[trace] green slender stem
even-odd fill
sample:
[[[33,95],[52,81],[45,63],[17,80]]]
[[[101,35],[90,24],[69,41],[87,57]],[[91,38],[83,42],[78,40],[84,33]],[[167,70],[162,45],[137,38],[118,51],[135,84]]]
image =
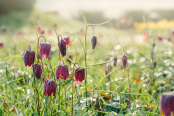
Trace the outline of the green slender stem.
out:
[[[72,80],[72,104],[71,115],[73,116],[73,96],[74,98],[73,93],[73,88],[74,90],[73,85],[73,80],[74,74],[74,70],[75,64],[73,67]]]
[[[66,98],[66,90],[65,81],[64,79],[64,84],[65,96],[65,107],[67,110]]]
[[[88,26],[86,26],[85,35],[85,68],[87,65],[87,32]],[[87,84],[87,69],[85,69],[85,87]],[[86,107],[87,105],[87,87],[85,88],[86,98]]]
[[[59,66],[61,64],[61,60],[60,49],[59,50]],[[60,100],[60,87],[61,79],[59,79],[59,102]],[[59,43],[59,34],[57,37]],[[61,106],[58,106],[58,110],[60,107]]]
[[[50,111],[51,115],[52,116],[52,112],[51,103],[51,98],[52,94],[50,97],[50,110],[51,112]]]
[[[129,101],[129,106],[130,104],[130,92],[131,94],[130,86],[129,77],[129,73],[128,62],[127,65],[127,70],[128,82],[128,90],[129,88],[128,93],[129,93],[128,97]]]
[[[40,116],[40,112],[39,99],[39,92],[37,95],[38,107],[37,106],[38,116]],[[37,78],[37,88],[39,88],[39,80]],[[39,90],[38,89],[38,91],[39,91]]]

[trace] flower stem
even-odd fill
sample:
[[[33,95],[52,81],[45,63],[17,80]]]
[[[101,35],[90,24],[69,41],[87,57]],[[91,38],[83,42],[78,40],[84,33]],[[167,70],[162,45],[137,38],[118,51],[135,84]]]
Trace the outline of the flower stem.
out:
[[[38,105],[37,109],[38,113],[38,116],[40,116],[40,112],[39,99],[39,92],[37,95]],[[39,80],[37,78],[37,88],[39,88]]]
[[[71,115],[73,116],[73,96],[74,98],[73,93],[73,88],[74,90],[73,85],[73,80],[74,74],[74,70],[75,64],[73,67],[72,80],[72,106]]]
[[[65,107],[67,110],[66,98],[66,90],[65,81],[64,79],[64,84],[65,96]]]
[[[59,66],[61,64],[61,60],[60,49],[59,50]],[[60,100],[60,87],[61,79],[59,79],[59,102]],[[58,43],[59,41],[59,35],[57,37],[58,39]],[[61,106],[58,106],[58,110],[60,107]]]
[[[51,112],[50,111],[51,115],[52,116],[52,112],[51,103],[51,98],[52,94],[50,97],[50,110]]]
[[[130,100],[130,95],[131,91],[130,88],[129,75],[129,71],[128,62],[127,64],[127,70],[128,82],[128,90],[129,88],[128,93],[129,93],[128,97],[129,101],[129,106],[131,101]]]
[[[87,32],[88,26],[86,26],[85,35],[85,68],[87,65]],[[85,87],[87,84],[87,67],[85,70]],[[85,88],[86,98],[86,107],[87,105],[87,87]]]

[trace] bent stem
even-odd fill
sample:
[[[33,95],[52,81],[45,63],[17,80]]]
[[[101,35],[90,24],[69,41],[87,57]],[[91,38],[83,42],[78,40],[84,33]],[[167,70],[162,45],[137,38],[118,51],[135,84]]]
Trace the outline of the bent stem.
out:
[[[87,59],[86,60],[87,54],[87,30],[89,26],[92,26],[93,28],[93,35],[94,33],[94,26],[98,26],[108,23],[110,20],[107,21],[99,24],[87,24],[87,22],[85,16],[81,13],[85,23],[85,68],[87,68]],[[85,87],[86,99],[86,107],[87,105],[87,85],[86,87],[87,83],[87,69],[85,71],[85,85],[86,89]]]
[[[37,95],[38,105],[37,109],[38,113],[38,116],[40,116],[40,112],[39,99],[39,92]],[[37,88],[39,88],[39,80],[37,78]]]

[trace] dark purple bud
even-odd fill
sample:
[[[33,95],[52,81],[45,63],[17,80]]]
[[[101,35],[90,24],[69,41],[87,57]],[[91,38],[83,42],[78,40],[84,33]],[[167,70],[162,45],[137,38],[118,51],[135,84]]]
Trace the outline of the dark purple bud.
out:
[[[63,78],[61,79],[67,80],[65,79],[69,78],[69,73],[68,66],[66,65],[59,65],[58,67],[57,65],[56,72],[56,76],[57,80]]]
[[[75,73],[75,80],[76,82],[80,82],[81,83],[85,78],[85,69],[80,67],[78,68],[76,68]]]
[[[123,68],[126,68],[127,62],[127,57],[128,56],[124,55],[122,57],[122,64]]]
[[[54,80],[49,80],[48,82],[46,92],[47,90],[47,95],[50,96],[53,94],[54,97],[56,93],[56,84]]]
[[[174,114],[174,95],[170,93],[168,94],[167,95],[166,93],[162,95],[161,98],[160,102],[161,104],[160,103],[161,108],[161,112],[162,112],[164,116],[171,116],[171,112],[172,113]]]
[[[97,37],[93,35],[91,39],[92,49],[96,49],[95,48],[97,41]]]
[[[44,84],[44,95],[47,96],[47,89],[48,81],[50,80],[46,80]]]
[[[37,79],[40,79],[42,74],[42,69],[40,64],[39,63],[35,63],[37,64],[34,64],[33,68],[35,76]]]
[[[114,61],[114,66],[118,65],[117,64],[117,57],[115,55],[113,59]]]
[[[66,55],[66,42],[62,39],[58,42],[58,46],[61,53],[63,57]]]
[[[0,42],[0,48],[3,48],[3,44],[4,43]]]
[[[23,55],[25,66],[31,66],[34,62],[35,56],[35,52],[33,51],[28,50],[26,51],[25,51]]]
[[[40,47],[39,54],[40,59],[42,59],[44,57],[48,59],[50,58],[51,46],[48,42],[42,42],[44,43],[40,43]]]

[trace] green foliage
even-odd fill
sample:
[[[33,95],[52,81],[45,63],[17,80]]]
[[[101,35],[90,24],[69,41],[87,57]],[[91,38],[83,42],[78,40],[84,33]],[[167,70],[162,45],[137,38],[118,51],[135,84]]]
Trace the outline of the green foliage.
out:
[[[50,115],[50,108],[52,109],[52,115],[71,115],[72,93],[74,93],[74,100],[73,104],[74,108],[74,114],[79,116],[84,115],[88,116],[91,115],[104,115],[113,116],[124,115],[128,116],[133,115],[159,115],[159,98],[162,92],[166,92],[173,91],[173,70],[173,65],[174,59],[171,52],[174,50],[173,43],[169,42],[158,42],[157,37],[154,33],[158,32],[161,34],[170,34],[169,30],[160,30],[148,31],[149,33],[150,43],[144,43],[143,38],[140,42],[140,38],[134,38],[131,36],[136,36],[140,34],[133,30],[129,31],[129,30],[122,31],[109,28],[102,29],[95,26],[95,34],[98,38],[98,42],[96,48],[92,50],[90,40],[93,33],[92,28],[88,27],[88,32],[86,36],[87,42],[87,67],[85,67],[84,58],[85,47],[84,43],[85,39],[84,35],[79,31],[83,27],[83,23],[75,20],[65,20],[54,14],[47,14],[52,23],[57,23],[58,27],[55,31],[63,36],[68,35],[72,39],[71,44],[67,48],[67,52],[72,55],[72,63],[76,61],[80,66],[86,68],[88,72],[87,77],[88,78],[86,87],[84,82],[74,84],[74,90],[72,91],[72,84],[73,72],[72,65],[67,61],[67,57],[62,58],[65,64],[67,64],[70,71],[70,79],[65,81],[67,108],[65,106],[65,100],[64,96],[65,92],[63,79],[61,82],[60,97],[58,93],[58,86],[59,84],[55,77],[55,69],[58,65],[59,55],[57,43],[57,38],[54,32],[51,36],[47,32],[49,28],[53,30],[45,15],[38,11],[35,10],[30,12],[32,13],[28,17],[26,22],[22,20],[24,18],[17,18],[17,16],[21,17],[25,16],[25,13],[17,14],[14,17],[14,13],[10,13],[1,17],[0,18],[5,22],[0,24],[0,26],[7,26],[7,34],[0,33],[0,39],[4,44],[4,48],[0,49],[0,115],[37,115],[37,95],[39,95],[40,111],[41,115]],[[25,67],[22,56],[23,51],[28,50],[28,46],[21,42],[21,37],[17,37],[13,33],[12,37],[8,35],[11,31],[15,32],[20,28],[22,32],[22,36],[26,39],[31,46],[31,50],[37,51],[37,36],[34,23],[42,25],[45,31],[45,36],[52,47],[51,56],[50,60],[44,59],[42,60],[43,64],[47,64],[48,68],[44,67],[44,76],[39,81],[39,87],[36,87],[36,78],[33,83],[32,67]],[[56,81],[57,87],[56,96],[52,98],[50,106],[50,98],[43,96],[44,81],[43,78],[45,76],[46,79],[50,78]],[[131,91],[130,105],[129,100],[127,70],[123,69],[122,68],[121,58],[124,53],[122,48],[123,46],[128,59],[129,75]],[[112,71],[105,75],[105,67],[108,65],[112,65]],[[117,56],[118,60],[116,68],[113,65],[113,56]],[[85,89],[86,88],[88,89],[88,98],[87,100],[88,106],[86,106]],[[157,61],[157,67],[153,67],[153,60]],[[11,17],[11,22],[5,21],[7,17]],[[152,42],[156,43],[155,49],[152,49]],[[104,21],[102,20],[97,22],[98,24]],[[108,82],[108,77],[110,74],[110,79]],[[21,23],[17,23],[18,19]],[[115,32],[117,32],[117,36],[115,36]],[[119,42],[115,39],[118,38]],[[152,79],[154,83],[152,84]]]

